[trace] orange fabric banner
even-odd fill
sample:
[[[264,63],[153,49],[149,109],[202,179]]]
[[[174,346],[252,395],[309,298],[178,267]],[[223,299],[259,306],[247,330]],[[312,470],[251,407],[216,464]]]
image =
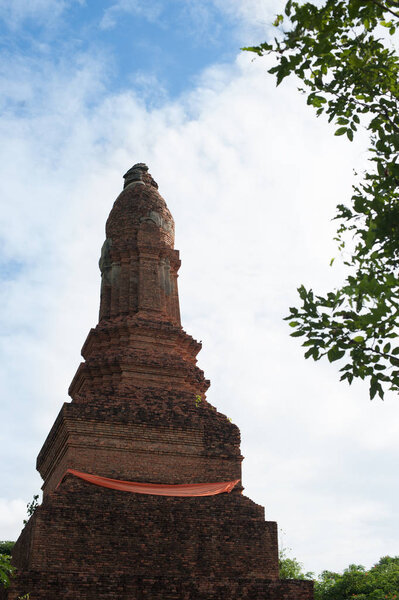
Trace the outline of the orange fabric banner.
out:
[[[240,480],[212,483],[180,484],[175,485],[165,484],[159,484],[132,482],[112,479],[96,475],[88,474],[68,468],[57,487],[61,484],[65,476],[69,473],[86,481],[99,486],[118,490],[144,494],[170,496],[188,497],[207,496],[215,495],[226,492],[229,493]]]

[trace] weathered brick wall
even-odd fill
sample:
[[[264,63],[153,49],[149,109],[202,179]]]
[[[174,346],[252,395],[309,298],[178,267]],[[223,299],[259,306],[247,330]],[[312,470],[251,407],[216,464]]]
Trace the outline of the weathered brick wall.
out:
[[[44,488],[45,495],[54,489],[68,468],[115,478],[137,481],[164,483],[184,483],[241,479],[240,437],[238,428],[205,401],[196,406],[195,397],[188,393],[169,393],[165,390],[141,389],[122,395],[94,395],[77,398],[70,404],[65,404],[38,458],[37,467],[45,481]]]
[[[150,573],[159,577],[165,575],[199,577],[219,576],[246,577],[250,576],[274,578],[278,577],[276,523],[264,522],[264,509],[240,494],[223,494],[211,497],[181,498],[134,494],[98,487],[69,475],[57,491],[48,495],[41,506],[36,510],[32,520],[16,546],[13,558],[16,567],[23,569],[46,570],[51,572],[70,570],[95,574],[99,568],[103,573],[134,573],[144,577]],[[29,564],[26,560],[26,549],[30,545]]]
[[[238,578],[234,580],[226,578],[214,578],[205,580],[200,584],[194,578],[175,578],[167,575],[160,577],[149,575],[145,578],[133,575],[111,576],[99,573],[88,576],[78,573],[46,574],[33,571],[20,578],[19,587],[11,591],[8,600],[17,600],[18,596],[27,590],[31,590],[31,600],[173,600],[308,600],[313,598],[313,582],[301,581],[284,581],[279,583],[262,579],[248,578]]]
[[[269,583],[267,596],[266,597],[267,600],[313,600],[313,595],[314,585],[313,581],[289,580],[281,580],[279,581],[273,581]]]
[[[16,544],[13,559],[15,566],[22,571],[12,584],[9,600],[14,600],[23,593],[32,591],[31,600],[48,600],[76,598],[91,600],[109,599],[116,600],[140,600],[144,598],[181,600],[202,598],[265,599],[265,587],[278,577],[277,544],[277,528],[275,522],[264,522],[264,509],[246,497],[234,493],[202,498],[175,498],[127,493],[98,487],[68,475],[58,491],[48,495],[31,519]],[[288,596],[292,600],[302,600],[302,596],[296,598]]]
[[[16,584],[11,586],[10,593],[4,588],[0,587],[0,600],[16,600],[21,596],[30,592],[30,600],[91,600],[311,600],[313,596],[313,582],[292,580],[276,581],[272,580],[240,577],[235,579],[211,577],[200,581],[189,578],[179,578],[167,576],[159,577],[151,575],[143,577],[132,574],[84,574],[75,571],[63,572],[57,574],[40,571],[27,571],[20,575]]]
[[[14,566],[18,566],[18,569],[24,571],[29,569],[32,558],[32,554],[31,554],[34,544],[35,531],[36,527],[37,515],[33,513],[28,522],[24,527],[12,551],[12,562]]]

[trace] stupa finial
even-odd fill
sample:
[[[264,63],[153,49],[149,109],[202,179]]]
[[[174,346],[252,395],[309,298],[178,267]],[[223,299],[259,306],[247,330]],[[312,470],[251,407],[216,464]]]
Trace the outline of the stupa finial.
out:
[[[127,171],[123,176],[125,181],[124,184],[124,189],[128,185],[134,183],[144,184],[143,179],[143,174],[148,172],[148,166],[144,163],[137,163]]]
[[[148,166],[144,163],[137,163],[127,171],[124,176],[125,181],[124,185],[124,189],[128,186],[139,184],[140,185],[150,185],[158,189],[158,185],[149,173],[148,170]]]

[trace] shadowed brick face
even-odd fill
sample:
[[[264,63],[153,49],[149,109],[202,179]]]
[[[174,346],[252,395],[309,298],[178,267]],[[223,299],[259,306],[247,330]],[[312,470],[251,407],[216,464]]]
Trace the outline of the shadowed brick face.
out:
[[[8,600],[30,593],[31,600],[312,600],[312,582],[278,580],[277,524],[264,520],[264,509],[243,495],[241,483],[230,493],[210,497],[182,498],[135,494],[98,487],[64,473],[68,468],[122,480],[171,484],[213,482],[241,479],[240,430],[204,399],[209,383],[195,363],[201,345],[181,329],[176,275],[180,265],[179,254],[174,248],[174,221],[146,166],[139,163],[126,174],[125,188],[115,202],[106,225],[106,240],[101,251],[100,268],[102,276],[99,324],[90,331],[82,349],[83,361],[68,390],[73,402],[64,404],[38,456],[37,467],[43,479],[43,501],[22,532],[14,548],[13,561],[18,570],[8,591]]]

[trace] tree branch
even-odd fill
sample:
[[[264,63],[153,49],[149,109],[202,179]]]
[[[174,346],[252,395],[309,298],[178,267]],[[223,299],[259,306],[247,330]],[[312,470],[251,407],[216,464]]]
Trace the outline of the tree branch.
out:
[[[371,0],[371,2],[380,7],[382,10],[387,11],[393,15],[397,18],[399,18],[399,14],[395,12],[377,0]]]

